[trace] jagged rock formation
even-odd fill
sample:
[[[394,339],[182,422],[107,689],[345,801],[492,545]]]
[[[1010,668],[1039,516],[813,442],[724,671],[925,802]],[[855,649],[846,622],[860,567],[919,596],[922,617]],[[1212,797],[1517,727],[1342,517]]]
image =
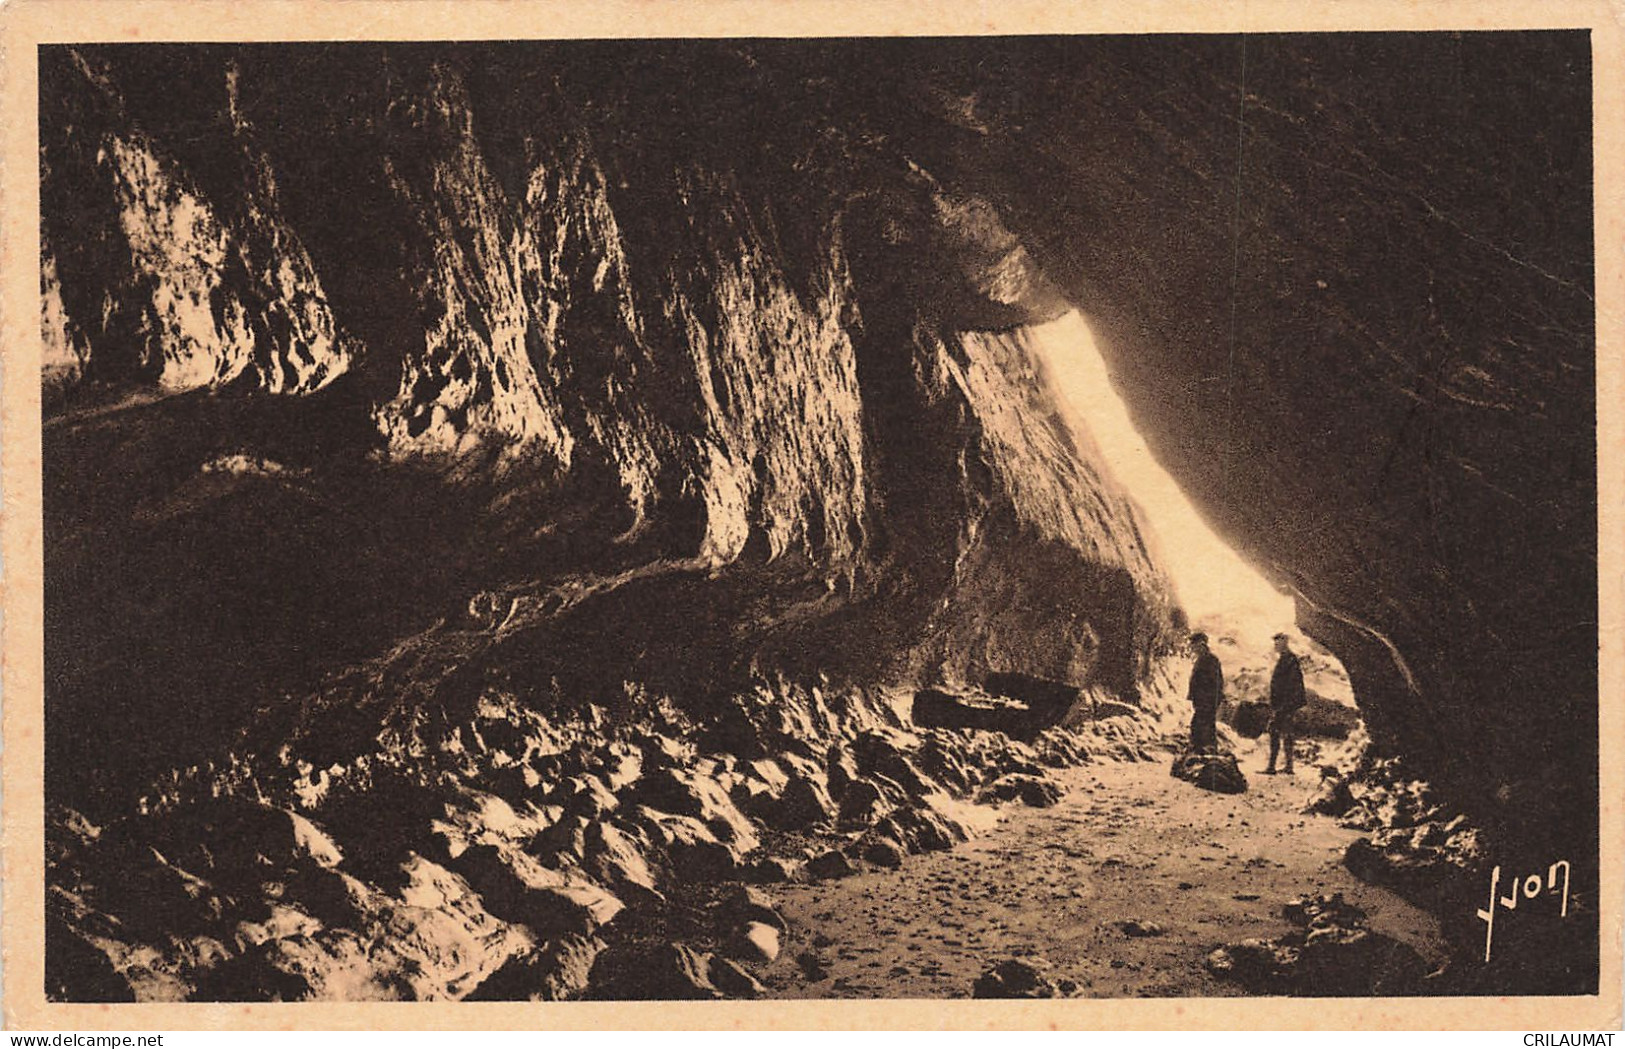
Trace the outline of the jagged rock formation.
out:
[[[52,344],[47,448],[48,749],[56,990],[153,998],[558,996],[626,990],[616,929],[695,878],[835,875],[961,839],[946,798],[1053,799],[1031,752],[947,733],[878,749],[862,732],[901,727],[877,685],[972,682],[991,671],[1029,672],[1136,704],[1180,618],[1130,502],[1064,422],[1021,326],[1060,304],[985,202],[949,193],[893,144],[832,123],[825,103],[795,98],[760,156],[725,157],[641,98],[643,77],[606,78],[589,54],[542,73],[526,51],[404,48],[340,51],[61,49],[44,63],[45,320]],[[683,103],[689,122],[774,97],[747,54],[717,48],[731,74]],[[763,834],[857,833],[849,850],[768,853]],[[733,970],[677,966],[722,987]],[[1084,759],[1064,738],[1054,760]]]
[[[770,670],[949,676],[1021,669],[1130,695],[1171,633],[1171,599],[1119,488],[1090,464],[1087,437],[1065,429],[1019,331],[982,335],[945,310],[1017,323],[1055,304],[986,206],[952,197],[887,143],[866,146],[805,99],[759,157],[726,158],[629,94],[649,89],[638,77],[606,80],[590,55],[543,74],[525,52],[368,48],[346,53],[158,49],[136,53],[62,50],[45,65],[47,319],[74,361],[45,440],[58,488],[48,501],[54,718],[77,726],[109,699],[188,706],[225,725],[266,690],[310,688],[313,675],[447,616],[504,630],[492,663],[528,676],[530,689],[614,688],[631,679],[694,694]],[[772,97],[743,54],[718,50],[736,68],[719,90],[735,101]],[[925,292],[905,296],[854,274],[907,264]],[[187,392],[111,416],[78,407],[88,399]],[[122,569],[85,561],[113,534],[137,555]],[[85,493],[86,469],[107,461],[130,475]],[[63,761],[89,734],[51,732]],[[694,96],[688,118],[710,117],[720,99]],[[132,590],[158,606],[132,622]]]
[[[1338,895],[1289,900],[1282,907],[1283,916],[1298,928],[1274,941],[1247,940],[1221,947],[1208,956],[1204,965],[1216,975],[1248,985],[1255,993],[1331,997],[1362,995],[1401,996],[1426,992],[1427,965],[1413,948],[1365,927],[1365,914]]]
[[[597,763],[604,718],[634,717],[638,690],[676,701],[705,760],[764,757],[763,728],[838,749],[886,718],[875,685],[975,684],[990,671],[1034,675],[1135,704],[1183,623],[1128,499],[1058,412],[1022,328],[1075,305],[1088,312],[1152,446],[1219,527],[1300,596],[1301,625],[1343,658],[1375,735],[1532,853],[1562,838],[1584,883],[1596,840],[1595,492],[1586,53],[1583,35],[1249,39],[1206,38],[765,44],[48,48],[41,61],[48,791],[99,830],[135,805],[316,807],[335,778],[361,800],[344,818],[362,834],[383,802],[370,763],[493,751],[452,778],[512,768],[522,833],[482,844],[486,875],[451,871],[415,837],[344,892],[372,923],[409,931],[413,900],[445,900],[440,940],[513,938],[482,960],[530,989],[579,987],[598,928],[517,932],[486,901],[571,885],[525,851],[567,824],[542,807],[564,765],[525,766],[546,750]],[[367,990],[336,983],[305,949],[317,930],[266,902],[229,956],[268,944],[246,984],[290,994],[466,994],[494,975],[465,957],[368,964]],[[58,812],[60,918],[85,937],[102,847]],[[538,713],[519,755],[451,729],[489,709]],[[680,812],[637,823],[660,854],[718,856]],[[212,899],[180,859],[142,859],[158,898]],[[783,785],[807,825],[841,818],[831,786]],[[668,969],[746,985],[691,951]],[[219,959],[168,954],[155,972],[215,972]],[[790,701],[813,682],[844,698],[833,706]],[[899,824],[869,851],[891,857],[911,828]],[[818,754],[826,779],[850,780],[839,755]],[[265,903],[291,874],[241,888]],[[853,803],[874,819],[883,784]],[[440,780],[405,790],[446,801]]]
[[[102,823],[60,806],[50,812],[47,992],[71,1000],[362,1000],[749,997],[761,992],[748,966],[772,963],[774,938],[761,930],[762,909],[695,907],[693,893],[724,881],[773,882],[847,876],[867,865],[896,867],[906,855],[948,848],[966,839],[962,800],[980,793],[997,802],[1052,805],[1057,790],[1046,769],[1100,758],[1133,759],[1158,730],[1140,718],[1082,733],[1051,729],[1030,747],[981,733],[903,732],[885,704],[854,694],[766,686],[729,704],[729,718],[709,724],[632,688],[615,703],[543,711],[494,694],[462,712],[425,708],[334,740],[335,719],[320,722],[325,741],[295,731],[275,754],[239,753],[164,777],[128,811]],[[708,961],[688,945],[714,942],[744,963]]]

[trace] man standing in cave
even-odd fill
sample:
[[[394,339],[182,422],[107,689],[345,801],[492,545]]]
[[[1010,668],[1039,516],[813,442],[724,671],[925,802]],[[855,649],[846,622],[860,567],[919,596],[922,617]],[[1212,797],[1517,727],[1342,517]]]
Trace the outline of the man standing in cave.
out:
[[[1190,642],[1196,659],[1191,674],[1188,690],[1188,698],[1193,708],[1190,735],[1190,750],[1197,753],[1217,751],[1216,719],[1223,692],[1223,674],[1220,662],[1208,647],[1208,639],[1205,633],[1198,632],[1191,635]]]
[[[1279,657],[1272,674],[1270,686],[1270,704],[1272,712],[1268,728],[1270,740],[1269,758],[1265,774],[1277,774],[1276,764],[1278,753],[1284,750],[1284,764],[1282,771],[1290,775],[1294,770],[1294,720],[1296,712],[1306,704],[1304,681],[1300,661],[1290,648],[1288,635],[1278,632],[1273,638]]]

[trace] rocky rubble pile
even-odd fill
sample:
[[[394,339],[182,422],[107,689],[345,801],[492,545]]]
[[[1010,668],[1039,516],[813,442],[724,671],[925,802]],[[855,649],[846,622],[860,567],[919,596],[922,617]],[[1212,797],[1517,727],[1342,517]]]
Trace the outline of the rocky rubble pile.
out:
[[[1425,901],[1443,894],[1461,877],[1484,867],[1485,853],[1480,830],[1441,797],[1429,783],[1410,776],[1395,759],[1366,758],[1355,774],[1344,774],[1331,765],[1324,769],[1321,785],[1304,811],[1336,817],[1345,826],[1369,833],[1350,844],[1344,855],[1345,865],[1359,877]]]
[[[748,996],[760,991],[749,968],[774,961],[783,924],[768,900],[740,884],[848,876],[869,866],[897,867],[912,853],[949,848],[968,837],[961,807],[968,802],[1052,805],[1060,792],[1046,770],[1144,746],[1132,726],[1046,732],[1031,745],[982,731],[906,728],[869,697],[782,686],[773,704],[742,696],[725,715],[701,724],[667,702],[630,688],[615,706],[590,704],[572,721],[554,720],[499,694],[484,694],[461,718],[386,727],[353,757],[318,768],[288,744],[269,757],[241,755],[171,776],[129,815],[98,826],[73,810],[57,809],[50,819],[49,983],[53,995],[114,1000],[399,999]],[[729,717],[738,719],[725,750],[714,743]],[[724,899],[695,899],[716,886],[740,889]]]
[[[1033,999],[1067,997],[1079,990],[1076,982],[1066,978],[1052,979],[1048,971],[1048,964],[1040,959],[1009,959],[994,966],[981,975],[975,982],[972,989],[972,997],[982,999]]]
[[[1247,781],[1233,753],[1222,751],[1198,752],[1186,751],[1176,756],[1169,774],[1203,789],[1217,793],[1232,794],[1244,793],[1248,788]]]
[[[1282,908],[1283,917],[1299,928],[1273,940],[1249,939],[1215,949],[1204,963],[1212,974],[1241,983],[1252,993],[1307,996],[1398,995],[1418,993],[1420,981],[1427,975],[1427,965],[1412,947],[1366,928],[1366,914],[1336,894],[1290,900]]]
[[[605,933],[606,942],[583,983],[582,996],[595,999],[708,999],[757,997],[766,991],[755,973],[779,959],[782,935],[789,930],[770,895],[756,886],[686,886],[672,906],[648,912]]]

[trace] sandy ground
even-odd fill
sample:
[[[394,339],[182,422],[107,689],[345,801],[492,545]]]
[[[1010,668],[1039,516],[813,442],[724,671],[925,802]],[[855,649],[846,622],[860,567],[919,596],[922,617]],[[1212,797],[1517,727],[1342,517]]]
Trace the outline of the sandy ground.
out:
[[[1201,963],[1213,947],[1248,937],[1272,937],[1290,930],[1280,915],[1281,903],[1297,895],[1338,892],[1368,912],[1371,928],[1409,943],[1436,965],[1446,956],[1434,919],[1389,892],[1357,881],[1339,862],[1344,847],[1358,835],[1327,818],[1299,813],[1317,783],[1318,770],[1300,765],[1296,777],[1260,775],[1261,756],[1243,755],[1250,791],[1237,797],[1208,793],[1169,776],[1169,763],[1097,764],[1058,773],[1067,793],[1053,809],[1005,807],[979,837],[949,852],[910,857],[899,871],[872,871],[840,881],[778,887],[775,892],[791,928],[779,960],[763,975],[774,997],[967,998],[978,975],[1012,956],[1048,966],[1051,979],[1071,978],[1085,997],[1239,996],[1241,988],[1208,975]],[[1157,924],[1161,935],[1130,936],[1117,924],[1133,919]]]

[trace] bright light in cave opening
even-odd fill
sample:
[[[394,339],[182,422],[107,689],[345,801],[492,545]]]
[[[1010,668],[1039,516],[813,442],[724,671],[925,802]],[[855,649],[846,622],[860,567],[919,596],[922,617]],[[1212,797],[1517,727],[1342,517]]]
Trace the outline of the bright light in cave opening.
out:
[[[1066,424],[1091,435],[1105,457],[1108,468],[1140,508],[1157,537],[1158,553],[1193,624],[1218,617],[1243,630],[1263,632],[1265,639],[1276,630],[1293,629],[1294,605],[1292,598],[1281,593],[1212,532],[1171,477],[1152,456],[1111,383],[1107,366],[1083,317],[1074,311],[1032,330],[1039,353],[1055,387]]]

